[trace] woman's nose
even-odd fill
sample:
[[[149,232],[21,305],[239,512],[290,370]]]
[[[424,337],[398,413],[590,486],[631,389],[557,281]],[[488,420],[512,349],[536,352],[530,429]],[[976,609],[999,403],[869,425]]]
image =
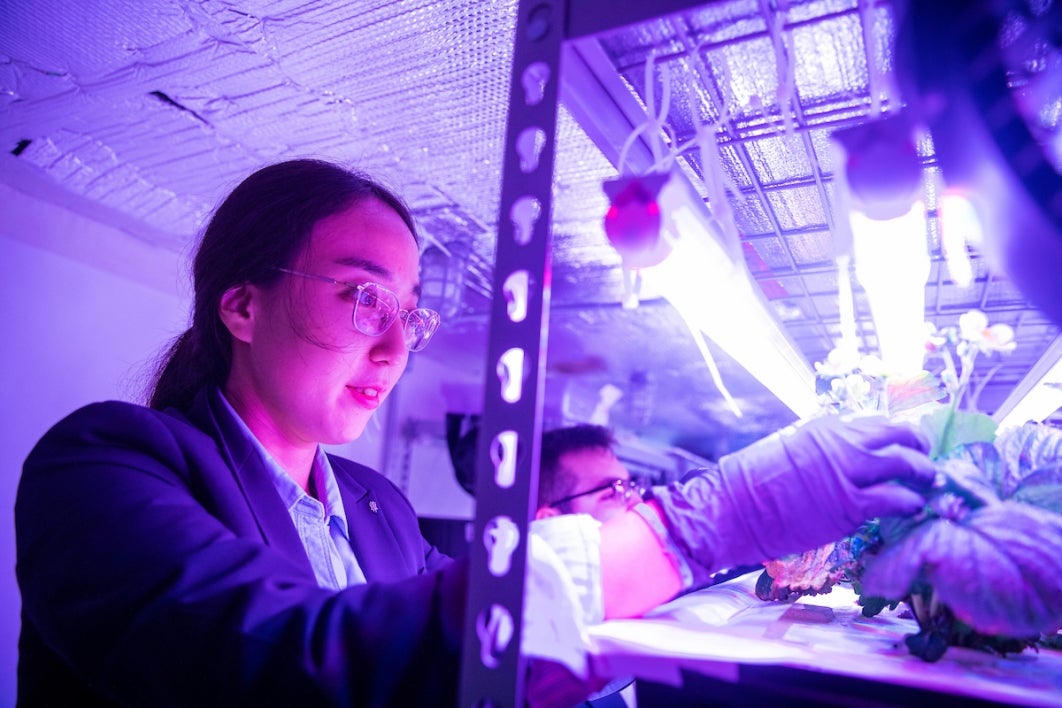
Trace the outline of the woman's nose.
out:
[[[370,354],[373,361],[384,363],[400,363],[408,357],[408,351],[405,345],[404,324],[401,319],[397,319],[384,333],[375,338]]]

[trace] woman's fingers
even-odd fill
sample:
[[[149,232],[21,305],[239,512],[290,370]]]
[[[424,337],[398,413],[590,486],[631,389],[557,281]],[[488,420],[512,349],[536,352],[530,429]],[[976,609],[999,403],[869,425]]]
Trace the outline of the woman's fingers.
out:
[[[894,481],[916,490],[928,490],[936,476],[935,464],[920,450],[898,443],[894,443],[878,449],[864,449],[860,461],[849,468],[849,477],[856,486],[865,488],[873,485]]]

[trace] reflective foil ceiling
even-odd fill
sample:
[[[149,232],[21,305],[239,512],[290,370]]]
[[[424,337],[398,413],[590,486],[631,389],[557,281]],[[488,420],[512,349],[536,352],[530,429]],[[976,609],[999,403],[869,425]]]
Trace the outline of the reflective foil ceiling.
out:
[[[35,196],[76,209],[186,258],[208,213],[237,181],[264,163],[300,156],[323,156],[369,171],[399,190],[411,203],[428,246],[453,254],[467,250],[461,294],[437,342],[424,353],[462,382],[483,378],[515,10],[513,0],[463,0],[383,2],[124,0],[89,3],[55,0],[23,0],[0,11],[0,179]],[[621,261],[604,236],[602,181],[617,176],[626,137],[660,107],[667,82],[666,132],[646,133],[625,155],[625,172],[648,170],[653,141],[675,151],[708,136],[721,168],[715,173],[697,148],[682,151],[677,163],[695,185],[714,175],[722,180],[749,270],[787,333],[811,365],[823,359],[839,340],[838,271],[834,259],[834,171],[830,132],[903,107],[893,48],[898,20],[893,4],[871,0],[729,0],[573,41],[566,50],[555,169],[552,302],[547,367],[545,425],[587,419],[613,386],[622,395],[609,411],[612,425],[651,441],[713,459],[791,421],[794,416],[735,362],[709,343],[742,417],[725,406],[683,321],[666,303],[648,293],[638,309],[624,309]],[[992,412],[1047,349],[1060,330],[973,250],[974,281],[961,288],[944,269],[935,221],[937,169],[931,143],[919,146],[925,168],[933,264],[926,290],[927,318],[938,326],[954,324],[960,314],[974,307],[1015,329],[1018,349],[1007,357],[984,358],[977,373],[981,409]],[[860,345],[869,353],[878,346],[867,303],[856,285],[856,314]],[[1048,101],[1042,120],[1057,131],[1059,112]]]

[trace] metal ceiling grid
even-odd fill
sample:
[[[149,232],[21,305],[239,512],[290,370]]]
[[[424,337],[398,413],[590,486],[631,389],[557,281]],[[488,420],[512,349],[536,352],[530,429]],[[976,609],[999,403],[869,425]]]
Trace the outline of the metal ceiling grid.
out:
[[[627,87],[650,112],[646,64],[655,63],[653,92],[657,103],[662,102],[664,74],[671,84],[667,142],[673,147],[687,145],[706,125],[714,131],[725,173],[737,189],[730,200],[749,269],[809,362],[822,361],[839,338],[837,269],[833,259],[833,155],[829,137],[832,130],[860,123],[901,101],[891,77],[896,20],[891,3],[870,1],[840,0],[787,3],[783,11],[772,3],[735,0],[681,13],[599,38]],[[1059,330],[1047,323],[1047,331],[1022,331],[1042,316],[1008,317],[1008,309],[1028,313],[1026,300],[1006,281],[988,273],[983,259],[972,252],[974,279],[970,286],[958,286],[946,272],[936,220],[937,192],[940,178],[929,137],[919,141],[919,152],[926,169],[926,194],[933,273],[927,284],[927,316],[939,326],[956,323],[958,315],[973,307],[985,311],[991,321],[1015,325],[1018,348],[1001,368],[991,361],[978,362],[979,376],[992,370],[990,390],[980,402],[991,412],[1045,350]],[[856,280],[855,295],[858,335],[865,351],[875,351],[877,343],[868,304]],[[688,150],[679,157],[702,179],[705,172],[696,150]],[[792,103],[786,106],[784,86],[787,69],[792,71]]]
[[[712,38],[694,36],[667,43],[667,47],[641,48],[643,54],[672,52],[676,44],[688,53],[690,43],[711,77],[697,94],[708,97],[712,106],[727,106],[732,115],[736,104],[739,116],[723,124],[720,141],[727,141],[740,168],[729,168],[729,173],[746,172],[758,177],[742,190],[739,200],[756,202],[767,223],[752,233],[770,232],[778,238],[767,243],[760,239],[746,253],[751,272],[762,272],[762,264],[770,263],[775,274],[799,272],[801,267],[830,261],[832,247],[830,239],[813,240],[801,232],[813,227],[824,235],[830,223],[828,207],[824,207],[824,191],[816,146],[824,145],[822,129],[816,142],[803,130],[779,134],[749,134],[745,131],[756,125],[755,115],[766,116],[783,109],[764,105],[763,96],[779,96],[774,46],[768,37],[765,8],[746,3],[732,6],[735,11],[748,13],[744,35],[730,31],[725,39],[712,45]],[[799,289],[764,289],[768,298],[800,296],[804,301],[799,310],[808,318],[821,324],[823,319],[807,285],[800,278]],[[690,139],[709,116],[679,116],[672,125],[678,144]],[[850,100],[853,91],[824,85],[806,86],[798,75],[796,91],[802,100],[806,96],[840,95]],[[631,85],[644,92],[643,72],[631,71],[644,65],[644,57],[635,62],[628,55],[615,60]],[[820,4],[826,23],[836,22],[848,17]],[[754,67],[752,80],[740,80],[736,68]],[[814,28],[805,17],[792,26],[799,31]],[[741,105],[754,107],[751,115],[741,114]],[[739,52],[737,57],[712,57],[727,52]],[[818,328],[820,337],[829,337],[822,327]],[[702,26],[713,26],[714,22],[699,21]],[[831,56],[830,62],[836,64],[840,59]],[[691,154],[685,158],[694,163],[695,157]],[[737,12],[729,12],[730,22]],[[732,97],[725,104],[722,96]],[[741,233],[751,234],[747,227]]]

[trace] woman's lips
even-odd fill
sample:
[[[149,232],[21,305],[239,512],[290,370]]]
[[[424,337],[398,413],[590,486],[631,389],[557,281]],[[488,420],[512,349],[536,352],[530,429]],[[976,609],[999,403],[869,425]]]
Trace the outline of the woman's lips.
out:
[[[354,399],[359,405],[368,409],[375,410],[382,402],[381,389],[376,387],[366,387],[350,386],[348,387]]]

